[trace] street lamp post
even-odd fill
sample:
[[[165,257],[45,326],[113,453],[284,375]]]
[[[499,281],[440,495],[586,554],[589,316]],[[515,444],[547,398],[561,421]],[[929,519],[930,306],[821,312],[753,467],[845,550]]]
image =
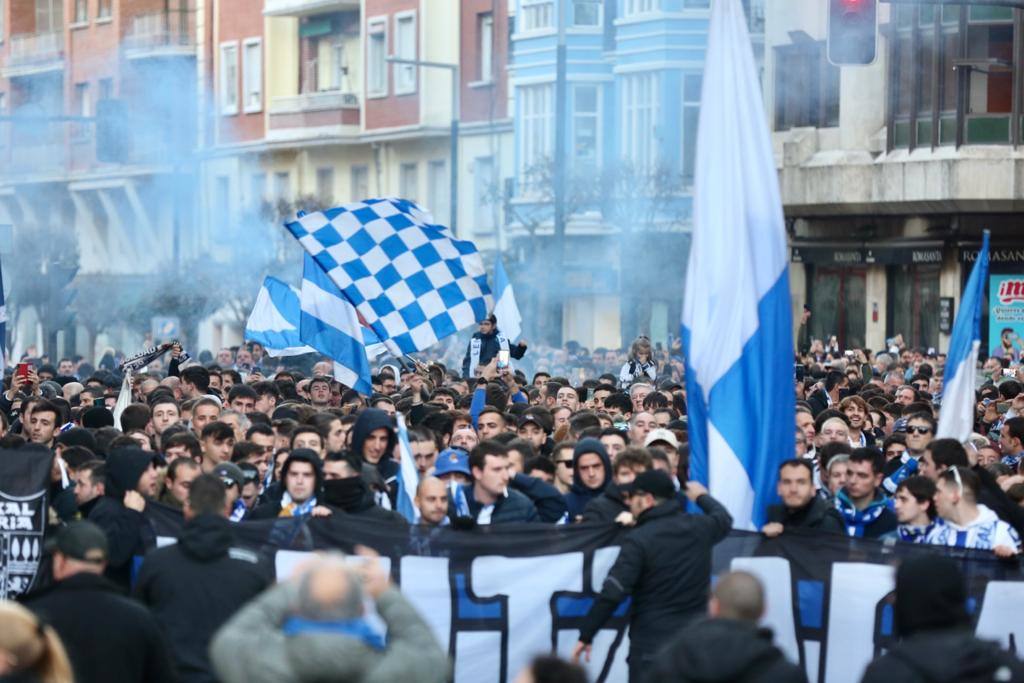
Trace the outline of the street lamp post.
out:
[[[450,134],[450,154],[451,158],[450,171],[450,229],[453,235],[457,236],[458,210],[458,148],[460,92],[459,65],[448,63],[404,58],[393,56],[386,57],[386,62],[394,64],[402,64],[420,67],[445,69],[452,72],[452,90]]]

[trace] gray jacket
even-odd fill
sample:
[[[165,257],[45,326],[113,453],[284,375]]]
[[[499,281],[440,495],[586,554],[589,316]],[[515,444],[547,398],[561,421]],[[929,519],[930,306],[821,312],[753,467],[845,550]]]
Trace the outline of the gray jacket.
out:
[[[281,627],[297,602],[297,586],[290,581],[271,588],[237,612],[214,637],[210,647],[211,660],[220,679],[225,683],[285,683],[326,680],[366,683],[400,681],[414,683],[440,683],[448,679],[449,667],[447,657],[438,644],[429,627],[406,599],[394,587],[385,591],[376,602],[378,612],[388,627],[387,648],[380,652],[359,641],[339,634],[315,633],[286,636]]]

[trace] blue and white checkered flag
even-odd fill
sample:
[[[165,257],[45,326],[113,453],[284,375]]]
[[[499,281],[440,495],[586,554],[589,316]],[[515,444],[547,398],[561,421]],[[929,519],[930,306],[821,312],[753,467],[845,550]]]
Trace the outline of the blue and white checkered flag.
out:
[[[484,319],[494,306],[480,253],[472,242],[457,239],[443,226],[434,224],[430,215],[413,202],[400,199],[368,199],[324,211],[302,215],[285,226],[337,285],[362,318],[396,357],[426,349],[440,340]]]

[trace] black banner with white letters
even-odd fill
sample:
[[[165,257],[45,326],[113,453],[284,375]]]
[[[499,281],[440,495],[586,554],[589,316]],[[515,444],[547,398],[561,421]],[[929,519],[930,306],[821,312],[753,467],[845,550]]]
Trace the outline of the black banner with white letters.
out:
[[[48,497],[52,456],[31,450],[0,450],[0,564],[0,599],[12,599],[26,592],[34,580],[43,551],[43,537],[47,516]]]
[[[617,544],[626,532],[614,526],[589,524],[568,526],[511,525],[467,531],[390,527],[341,515],[310,520],[284,519],[238,524],[239,543],[274,556],[279,581],[285,579],[310,551],[332,549],[351,552],[358,543],[378,550],[405,595],[416,605],[454,659],[456,681],[512,681],[535,654],[554,651],[567,657],[576,642],[580,625],[618,553]],[[1010,645],[1024,632],[1024,573],[1017,561],[997,561],[990,553],[850,539],[840,536],[787,533],[773,540],[750,532],[734,532],[714,549],[714,574],[740,568],[760,576],[767,590],[768,603],[765,621],[775,632],[777,646],[807,669],[809,680],[830,683],[858,682],[866,664],[892,642],[892,595],[895,567],[902,559],[919,554],[954,556],[968,580],[969,608],[978,635]],[[589,674],[593,681],[627,681],[628,604],[624,604],[595,639]],[[146,511],[158,536],[174,537],[180,528],[181,515],[152,504]]]

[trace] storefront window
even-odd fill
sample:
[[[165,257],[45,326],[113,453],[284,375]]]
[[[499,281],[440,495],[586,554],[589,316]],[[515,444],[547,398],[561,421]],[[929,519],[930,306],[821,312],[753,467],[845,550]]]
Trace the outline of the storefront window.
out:
[[[891,337],[900,334],[908,345],[919,348],[938,347],[939,341],[939,285],[940,265],[906,265],[890,267],[888,289],[889,297],[889,323],[886,337]]]
[[[812,313],[810,324],[812,338],[826,340],[835,335],[842,350],[864,347],[866,329],[865,268],[814,267],[809,298]]]

